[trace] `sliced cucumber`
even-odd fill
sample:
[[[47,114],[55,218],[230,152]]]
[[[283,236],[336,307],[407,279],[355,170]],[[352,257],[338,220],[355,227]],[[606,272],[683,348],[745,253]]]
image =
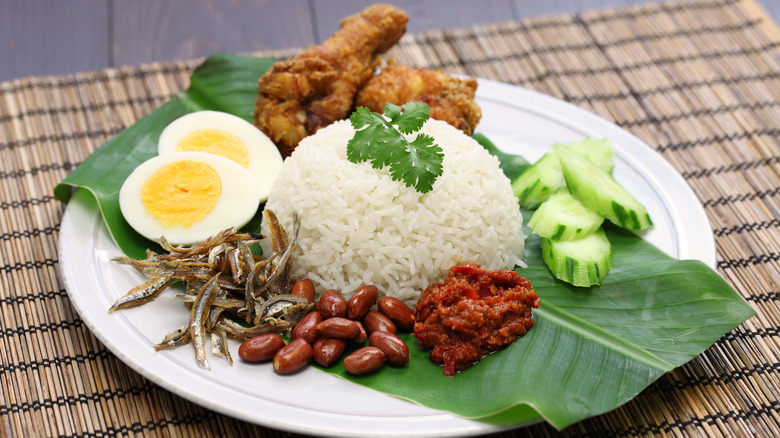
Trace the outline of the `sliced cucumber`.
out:
[[[603,229],[599,228],[582,239],[569,241],[555,241],[544,238],[540,239],[543,258],[555,277],[561,280],[580,287],[589,287],[593,285],[599,285],[611,269],[612,265],[611,245]]]
[[[582,203],[621,227],[637,230],[647,229],[652,225],[652,221],[645,207],[638,201],[609,174],[600,168],[568,146],[556,143],[552,148],[559,159],[570,192]]]
[[[539,206],[530,219],[528,224],[533,232],[538,234],[542,237],[554,240],[575,240],[586,236],[599,228],[605,218],[585,206],[567,191],[559,191]]]
[[[585,139],[570,143],[568,145],[577,151],[593,162],[602,169],[611,174],[614,168],[613,155],[614,155],[611,141],[605,138],[585,138]]]
[[[521,207],[525,209],[534,209],[556,192],[566,187],[566,182],[563,176],[560,162],[555,154],[548,153],[525,171],[513,182],[514,193],[518,198]],[[568,145],[573,148],[608,173],[611,173],[614,166],[612,159],[613,155],[612,143],[606,139],[587,138]]]
[[[518,197],[521,208],[528,209],[533,209],[543,202],[551,195],[561,189],[566,187],[566,183],[562,172],[561,165],[555,154],[551,153],[547,153],[535,163],[521,174],[512,184],[515,196]]]

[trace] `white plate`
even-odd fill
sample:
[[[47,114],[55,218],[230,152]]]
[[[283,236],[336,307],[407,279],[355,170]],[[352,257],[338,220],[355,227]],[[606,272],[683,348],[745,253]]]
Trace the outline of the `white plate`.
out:
[[[121,255],[104,226],[94,201],[79,191],[68,206],[61,225],[59,247],[61,274],[72,303],[92,332],[127,365],[157,384],[195,403],[224,414],[269,427],[308,434],[334,436],[460,436],[481,434],[497,431],[494,426],[464,419],[404,401],[324,373],[312,367],[292,376],[277,376],[268,364],[252,365],[236,360],[232,368],[221,358],[208,356],[212,371],[201,370],[195,362],[192,348],[186,347],[156,353],[153,348],[165,335],[187,322],[189,312],[166,294],[149,305],[110,314],[106,311],[116,299],[141,282],[141,276],[132,269],[110,262],[113,257]],[[660,156],[644,143],[608,121],[572,105],[538,93],[487,80],[479,80],[478,100],[484,113],[479,129],[504,150],[520,154],[533,161],[540,157],[554,141],[567,142],[586,137],[607,137],[615,143],[615,177],[648,208],[656,225],[644,237],[674,258],[700,260],[713,267],[715,263],[714,240],[701,204],[681,176]],[[238,342],[232,342],[231,351],[236,358]]]

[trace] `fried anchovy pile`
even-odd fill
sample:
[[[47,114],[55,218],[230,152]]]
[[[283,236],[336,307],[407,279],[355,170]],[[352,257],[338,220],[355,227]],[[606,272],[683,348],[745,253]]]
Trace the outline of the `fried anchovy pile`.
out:
[[[201,368],[210,369],[206,356],[206,336],[210,335],[213,354],[224,356],[232,365],[227,339],[231,337],[242,340],[263,334],[290,330],[310,309],[312,304],[302,297],[290,294],[291,288],[290,268],[301,219],[296,214],[292,234],[289,239],[272,210],[265,210],[263,214],[269,229],[274,254],[264,258],[253,254],[250,248],[264,236],[227,229],[192,247],[173,246],[162,237],[158,242],[168,254],[157,254],[148,250],[145,261],[121,256],[112,260],[135,267],[150,280],[132,289],[114,303],[109,312],[141,305],[152,301],[177,279],[185,284],[185,291],[175,295],[190,309],[189,323],[167,335],[155,348],[159,351],[190,343],[194,346],[196,359]]]

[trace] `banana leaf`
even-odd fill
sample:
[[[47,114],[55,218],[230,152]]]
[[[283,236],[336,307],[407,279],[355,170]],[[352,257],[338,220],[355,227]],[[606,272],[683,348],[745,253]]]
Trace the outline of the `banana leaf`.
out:
[[[491,154],[495,156],[499,159],[500,167],[509,180],[513,181],[525,170],[530,167],[530,163],[522,156],[507,153],[498,148],[489,138],[482,133],[477,132],[471,136]]]
[[[75,188],[85,188],[96,198],[101,214],[111,236],[119,249],[129,257],[144,258],[148,247],[159,249],[156,243],[145,239],[128,224],[122,215],[119,206],[118,196],[122,183],[137,166],[157,154],[157,142],[163,129],[174,120],[188,113],[203,110],[218,110],[228,112],[251,121],[259,77],[274,63],[274,59],[217,54],[210,57],[193,72],[189,89],[179,94],[101,146],[55,187],[54,192],[56,198],[63,202],[68,202]],[[243,229],[259,232],[260,212]]]
[[[405,338],[411,353],[410,363],[402,368],[387,367],[369,376],[352,376],[339,367],[327,370],[347,379],[426,406],[503,425],[531,421],[540,417],[559,429],[585,418],[612,410],[630,400],[663,374],[685,363],[710,346],[725,333],[755,313],[718,274],[699,261],[673,259],[631,232],[607,226],[608,235],[613,247],[615,266],[600,287],[578,288],[555,279],[542,260],[538,235],[531,235],[526,247],[528,268],[516,270],[531,282],[540,298],[540,307],[534,311],[535,327],[509,347],[486,358],[454,377],[443,377],[442,368],[427,364],[427,354],[409,334]]]
[[[409,334],[402,335],[410,347],[411,362],[401,367],[384,366],[382,371],[363,376],[351,376],[339,365],[323,370],[360,384],[423,405],[502,426],[522,424],[541,419],[560,429],[585,418],[612,410],[630,400],[663,374],[692,359],[756,312],[714,271],[699,261],[675,260],[631,232],[607,226],[607,232],[613,248],[614,268],[600,287],[577,288],[554,279],[542,259],[538,237],[531,235],[526,243],[527,268],[518,268],[519,273],[530,280],[542,302],[535,312],[535,326],[528,334],[507,348],[483,359],[480,363],[452,377],[446,377]],[[67,203],[74,188],[85,187],[97,198],[105,223],[118,246],[127,256],[142,257],[151,243],[135,233],[120,215],[117,198],[121,183],[135,166],[155,154],[158,135],[169,122],[188,112],[205,109],[226,111],[250,120],[258,78],[274,60],[221,54],[208,58],[193,74],[189,88],[102,146],[55,188],[57,198]],[[505,173],[517,175],[528,164],[521,156],[499,155]],[[497,151],[487,138],[477,138],[489,150]],[[259,219],[248,226],[257,227]]]

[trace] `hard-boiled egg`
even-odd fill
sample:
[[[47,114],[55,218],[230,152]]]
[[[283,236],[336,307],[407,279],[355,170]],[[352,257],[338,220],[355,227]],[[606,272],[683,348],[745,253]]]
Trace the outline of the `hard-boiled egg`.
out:
[[[261,191],[250,171],[228,158],[205,152],[183,152],[174,154],[160,155],[143,162],[131,173],[120,189],[119,200],[121,212],[132,228],[148,239],[157,239],[163,236],[173,244],[192,244],[206,239],[225,229],[232,227],[237,229],[244,225],[254,216],[260,203]]]
[[[164,155],[175,152],[190,151],[208,152],[226,157],[238,163],[249,170],[255,177],[261,192],[261,202],[266,201],[272,185],[282,166],[282,157],[274,143],[261,131],[250,123],[232,114],[215,111],[199,111],[182,116],[168,125],[161,134],[158,144],[158,155]]]

